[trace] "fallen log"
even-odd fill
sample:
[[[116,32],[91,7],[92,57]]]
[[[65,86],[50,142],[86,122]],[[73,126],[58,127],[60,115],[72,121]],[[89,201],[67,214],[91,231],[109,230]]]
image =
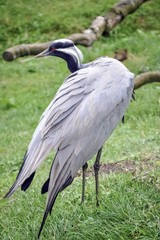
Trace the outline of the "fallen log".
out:
[[[75,44],[79,44],[87,47],[92,45],[102,34],[106,36],[108,36],[110,31],[118,24],[123,21],[123,20],[127,15],[132,13],[138,9],[144,2],[149,1],[147,0],[121,0],[121,1],[111,8],[112,9],[103,16],[99,16],[94,19],[90,27],[82,32],[83,33],[75,33],[67,37],[68,38],[72,40]],[[52,42],[48,42],[44,43],[40,43],[28,44],[18,45],[10,48],[4,51],[2,57],[3,55],[4,60],[8,61],[12,61],[17,58],[25,56],[34,55],[35,55],[46,49],[50,44]]]
[[[25,56],[34,55],[36,55],[44,50],[48,48],[48,47],[51,43],[53,41],[49,41],[51,42],[41,43],[27,44],[17,45],[8,49],[5,51],[4,51],[2,55],[4,60],[8,61],[12,61],[17,58]]]

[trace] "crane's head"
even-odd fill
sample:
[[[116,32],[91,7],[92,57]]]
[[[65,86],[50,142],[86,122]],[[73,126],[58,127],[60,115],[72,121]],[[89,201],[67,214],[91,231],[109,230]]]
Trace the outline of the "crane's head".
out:
[[[60,39],[52,42],[48,49],[35,56],[36,58],[48,56],[56,56],[64,59],[67,63],[68,67],[71,72],[75,72],[77,70],[81,68],[81,63],[83,59],[83,55],[81,51],[74,45],[73,41],[72,41],[68,39]]]

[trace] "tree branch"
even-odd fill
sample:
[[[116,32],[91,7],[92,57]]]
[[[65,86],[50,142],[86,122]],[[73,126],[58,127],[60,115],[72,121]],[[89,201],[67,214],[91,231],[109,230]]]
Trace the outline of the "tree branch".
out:
[[[154,82],[160,82],[160,71],[151,71],[149,72],[143,73],[139,75],[136,76],[134,81],[135,85],[134,83],[134,89],[137,89],[146,84]]]

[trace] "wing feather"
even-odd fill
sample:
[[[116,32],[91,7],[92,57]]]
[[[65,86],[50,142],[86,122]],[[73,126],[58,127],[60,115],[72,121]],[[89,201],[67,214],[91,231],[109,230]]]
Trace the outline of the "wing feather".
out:
[[[32,137],[32,139],[29,145],[21,167],[15,182],[6,195],[7,198],[12,195],[20,185],[22,185],[25,181],[27,179],[33,174],[47,156],[51,150],[58,148],[58,144],[60,144],[61,136],[61,130],[65,120],[83,100],[85,96],[85,91],[86,85],[83,86],[83,82],[86,76],[87,71],[85,71],[77,80],[77,74],[73,74],[68,78],[69,84],[66,80],[57,93],[55,97],[47,108],[43,114],[37,127]]]

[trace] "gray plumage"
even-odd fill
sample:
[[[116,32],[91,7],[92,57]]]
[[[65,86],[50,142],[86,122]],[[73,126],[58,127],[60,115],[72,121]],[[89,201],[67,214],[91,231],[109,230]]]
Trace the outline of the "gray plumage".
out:
[[[46,209],[40,232],[41,232],[43,225],[48,214],[52,209],[53,205],[58,194],[61,191],[72,182],[78,170],[90,159],[94,156],[103,145],[117,125],[122,119],[130,101],[132,96],[134,84],[134,76],[123,64],[116,60],[108,57],[102,57],[85,65],[81,68],[73,73],[66,79],[49,105],[43,114],[37,127],[33,135],[31,142],[25,155],[23,164],[14,184],[6,196],[7,197],[11,196],[16,190],[20,186],[33,174],[50,152],[51,150],[55,150],[56,154],[51,168],[49,178],[48,195],[46,205]]]

